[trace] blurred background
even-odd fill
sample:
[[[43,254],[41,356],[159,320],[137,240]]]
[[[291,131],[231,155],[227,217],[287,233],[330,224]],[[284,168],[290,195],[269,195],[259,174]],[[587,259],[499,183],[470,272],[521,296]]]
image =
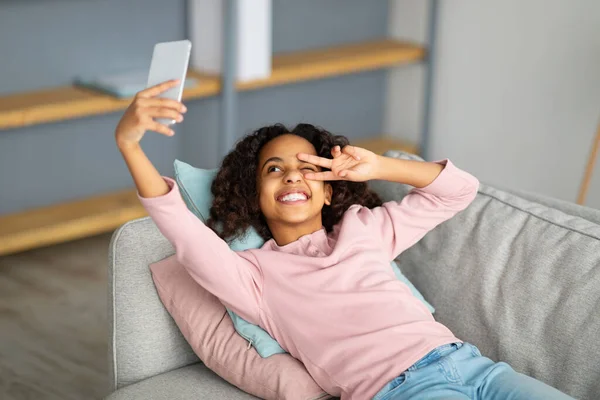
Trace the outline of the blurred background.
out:
[[[525,190],[600,209],[600,170],[593,173],[600,109],[600,2],[593,0],[369,0],[236,0],[125,0],[2,0],[0,8],[0,294],[0,398],[14,399],[39,398],[66,399],[99,398],[107,394],[106,257],[111,232],[125,222],[145,215],[134,195],[131,178],[114,143],[114,128],[130,100],[72,84],[80,77],[109,77],[116,72],[147,71],[155,43],[189,38],[194,46],[189,75],[196,81],[183,93],[188,112],[172,138],[151,134],[145,137],[143,147],[162,174],[172,175],[174,158],[202,168],[214,168],[236,139],[262,126],[278,122],[292,125],[306,121],[347,136],[355,143],[379,152],[400,148],[433,160],[448,158],[486,183],[510,189]],[[201,55],[209,54],[218,69],[202,68]],[[235,15],[222,11],[224,3],[237,7]],[[250,70],[250,78],[239,75]]]

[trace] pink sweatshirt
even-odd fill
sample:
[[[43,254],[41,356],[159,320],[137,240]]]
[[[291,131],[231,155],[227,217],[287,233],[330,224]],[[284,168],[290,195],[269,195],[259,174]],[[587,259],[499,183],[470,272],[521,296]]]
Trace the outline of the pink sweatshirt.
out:
[[[236,253],[186,208],[174,180],[164,177],[171,188],[170,192],[160,197],[140,199],[161,232],[174,246],[179,260],[198,283],[219,298],[223,304],[248,321],[262,327],[290,354],[301,361],[318,384],[326,391],[345,400],[371,398],[386,384],[437,346],[453,342],[461,342],[449,329],[436,321],[428,310],[394,274],[389,263],[436,226],[467,207],[475,197],[479,183],[477,179],[456,167],[448,160],[443,160],[444,169],[429,186],[419,189],[415,188],[400,202],[389,202],[372,210],[355,204],[349,208],[338,225],[328,234],[324,228],[284,246],[279,246],[271,239],[260,248]]]

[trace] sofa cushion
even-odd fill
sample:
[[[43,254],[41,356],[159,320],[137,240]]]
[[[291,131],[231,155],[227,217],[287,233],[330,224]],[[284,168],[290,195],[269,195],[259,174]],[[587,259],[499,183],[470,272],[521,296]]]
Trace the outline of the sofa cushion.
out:
[[[158,400],[187,400],[191,399],[200,400],[226,399],[231,400],[249,400],[257,398],[229,384],[202,364],[196,364],[164,373],[125,387],[109,395],[105,400],[145,400],[149,399]]]
[[[467,209],[427,234],[421,241],[400,255],[402,270],[436,308],[436,319],[450,328],[459,338],[477,345],[485,356],[508,363],[516,370],[543,381],[577,398],[596,399],[600,391],[600,342],[598,338],[600,329],[600,226],[592,221],[599,219],[600,212],[587,208],[583,213],[572,206],[565,212],[482,184],[477,197]],[[406,194],[406,187],[378,181],[376,189],[384,199],[395,198]]]
[[[159,296],[189,344],[201,360],[212,370],[229,382],[247,392],[265,399],[292,399],[305,400],[330,398],[314,381],[302,363],[288,354],[276,354],[263,359],[254,349],[247,345],[246,340],[236,333],[231,319],[227,317],[227,311],[217,298],[197,284],[173,255],[150,266]]]

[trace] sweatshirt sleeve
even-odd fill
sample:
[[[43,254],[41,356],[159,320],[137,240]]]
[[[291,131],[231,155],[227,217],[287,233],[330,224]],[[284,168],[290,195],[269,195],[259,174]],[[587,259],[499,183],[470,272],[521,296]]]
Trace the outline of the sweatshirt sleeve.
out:
[[[171,189],[166,195],[150,198],[144,198],[138,193],[138,197],[160,231],[175,248],[176,257],[196,282],[218,298],[226,306],[251,323],[258,325],[260,301],[262,297],[262,273],[256,260],[250,252],[237,253],[231,250],[227,244],[188,209],[183,200],[176,182],[172,178],[162,177]]]
[[[464,209],[475,199],[479,186],[479,181],[473,176],[466,172],[458,169],[450,160],[446,159],[437,162],[445,167],[435,180],[427,186],[422,188],[414,188],[400,201],[391,201],[372,209],[364,207],[359,208],[357,212],[358,217],[382,244],[390,259],[394,259],[402,252],[416,243],[427,233],[443,222],[449,219]]]

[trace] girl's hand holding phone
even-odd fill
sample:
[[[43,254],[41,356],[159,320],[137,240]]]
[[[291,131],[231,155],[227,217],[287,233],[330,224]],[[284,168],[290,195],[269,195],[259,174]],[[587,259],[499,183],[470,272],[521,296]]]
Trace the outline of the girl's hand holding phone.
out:
[[[187,110],[185,106],[180,102],[175,100],[164,98],[160,98],[156,96],[179,84],[179,80],[170,80],[148,88],[137,93],[132,102],[127,109],[116,127],[115,136],[118,147],[122,149],[132,146],[137,146],[148,129],[167,136],[173,136],[174,132],[170,127],[154,120],[156,118],[163,118],[170,119],[180,122],[183,120],[183,115]]]

